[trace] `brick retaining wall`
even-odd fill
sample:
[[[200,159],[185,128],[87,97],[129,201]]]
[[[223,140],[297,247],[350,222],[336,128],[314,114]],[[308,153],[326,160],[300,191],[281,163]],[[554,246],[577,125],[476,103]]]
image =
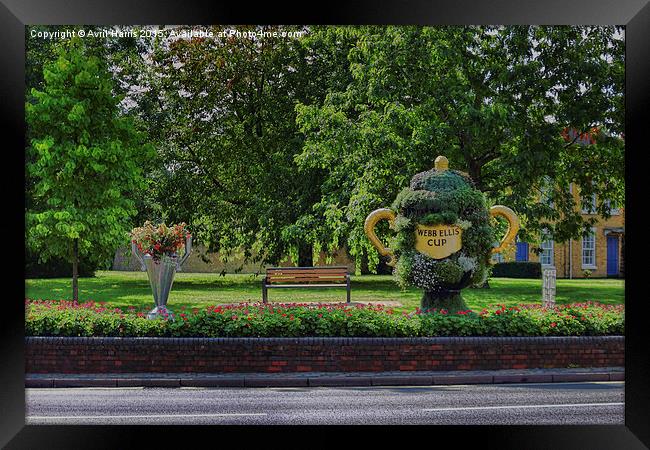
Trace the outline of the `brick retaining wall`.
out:
[[[30,373],[76,373],[191,372],[195,373],[272,372],[351,372],[439,370],[483,370],[582,367],[611,367],[624,365],[624,336],[598,336],[594,337],[446,337],[424,338],[127,338],[103,337],[25,337],[25,372]]]
[[[337,372],[486,370],[582,367],[611,367],[624,365],[624,336],[600,336],[596,337],[444,337],[422,338],[150,338],[86,337],[25,337],[25,373],[172,373]]]

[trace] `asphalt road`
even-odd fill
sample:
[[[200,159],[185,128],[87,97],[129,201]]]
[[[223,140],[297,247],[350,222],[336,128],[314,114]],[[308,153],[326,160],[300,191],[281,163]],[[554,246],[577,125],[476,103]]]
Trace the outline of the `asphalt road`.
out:
[[[26,389],[27,424],[116,424],[263,424],[301,425],[328,424],[546,424],[624,424],[624,382],[587,382],[577,383],[463,385],[414,387],[274,388],[82,388]]]

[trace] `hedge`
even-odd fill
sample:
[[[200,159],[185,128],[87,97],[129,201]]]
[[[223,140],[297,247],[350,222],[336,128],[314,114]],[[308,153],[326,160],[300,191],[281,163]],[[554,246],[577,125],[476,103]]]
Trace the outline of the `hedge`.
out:
[[[477,336],[537,336],[624,335],[624,305],[607,305],[591,302],[546,308],[539,305],[521,305],[507,308],[503,305],[477,312],[469,310],[451,314],[447,310],[417,311],[410,313],[399,313],[379,305],[361,305],[355,306],[323,304],[246,304],[209,306],[202,309],[180,310],[174,320],[161,319],[147,320],[145,311],[110,309],[104,303],[87,302],[79,305],[68,301],[37,301],[26,299],[26,336],[113,336],[226,337],[304,337],[311,336],[356,337]]]
[[[504,262],[495,264],[492,268],[492,277],[499,278],[501,277],[506,278],[518,278],[541,279],[542,276],[541,263],[537,262],[521,261],[515,261],[511,262]]]
[[[31,252],[26,249],[25,256],[25,278],[29,279],[36,278],[72,278],[72,264],[61,258],[53,258],[46,262],[40,262],[37,254]],[[98,266],[94,264],[82,257],[79,266],[79,277],[94,277]]]

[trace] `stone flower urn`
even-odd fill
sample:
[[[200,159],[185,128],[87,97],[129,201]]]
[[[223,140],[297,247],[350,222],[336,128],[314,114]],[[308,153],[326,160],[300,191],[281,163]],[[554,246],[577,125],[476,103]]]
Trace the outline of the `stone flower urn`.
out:
[[[459,292],[467,286],[481,284],[486,280],[492,254],[501,251],[514,240],[520,225],[517,216],[510,208],[500,205],[487,208],[484,194],[475,188],[473,181],[466,173],[449,169],[447,157],[437,156],[434,169],[417,174],[412,178],[409,186],[400,192],[390,208],[383,208],[371,212],[366,219],[364,229],[366,235],[382,256],[389,257],[388,264],[394,267],[393,272],[397,282],[403,287],[414,286],[424,290],[421,305],[422,310],[443,309],[453,312],[468,309]],[[388,248],[379,240],[375,232],[376,224],[382,220],[387,220],[395,233]],[[492,216],[502,216],[508,223],[508,230],[495,248],[497,239]]]

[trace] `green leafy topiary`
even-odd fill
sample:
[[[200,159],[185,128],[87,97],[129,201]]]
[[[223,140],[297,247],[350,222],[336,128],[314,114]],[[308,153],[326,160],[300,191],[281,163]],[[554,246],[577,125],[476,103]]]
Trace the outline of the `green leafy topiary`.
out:
[[[458,171],[434,169],[414,175],[409,187],[401,191],[393,203],[392,208],[397,214],[394,228],[396,233],[391,246],[398,261],[394,271],[395,279],[401,287],[412,285],[425,290],[422,307],[431,306],[436,298],[445,299],[448,309],[455,310],[467,309],[458,292],[471,284],[480,283],[486,278],[495,237],[484,195],[474,188],[473,183],[469,177]],[[463,230],[461,250],[440,261],[415,251],[415,231],[418,224],[425,225],[435,225],[442,224],[459,226]]]

